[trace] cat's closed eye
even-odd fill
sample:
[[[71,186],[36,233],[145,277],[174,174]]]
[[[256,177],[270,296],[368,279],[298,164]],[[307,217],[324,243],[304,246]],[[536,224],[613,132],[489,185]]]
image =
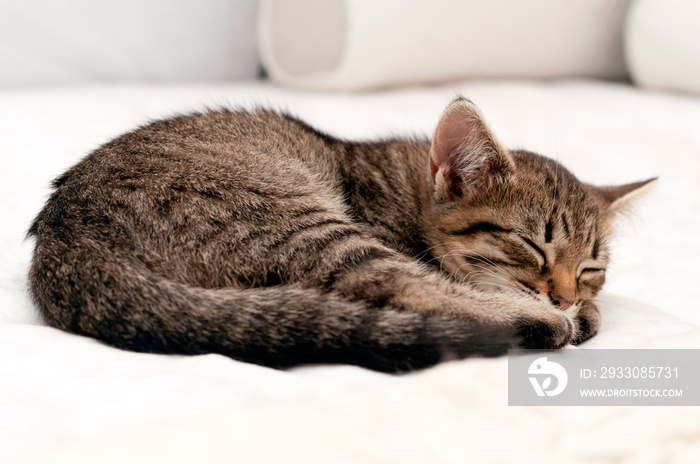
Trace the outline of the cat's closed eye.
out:
[[[472,235],[485,232],[487,233],[500,232],[508,233],[512,232],[510,229],[503,227],[491,222],[482,221],[474,224],[462,229],[453,232],[453,235],[460,236],[465,236]]]
[[[531,240],[526,237],[519,235],[518,237],[532,250],[534,251],[534,255],[538,262],[540,269],[542,275],[546,274],[548,267],[548,262],[546,253],[537,245]]]

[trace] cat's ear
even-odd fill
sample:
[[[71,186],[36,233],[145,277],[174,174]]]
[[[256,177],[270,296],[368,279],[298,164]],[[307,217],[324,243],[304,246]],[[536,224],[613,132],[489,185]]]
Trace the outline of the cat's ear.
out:
[[[441,117],[434,134],[430,152],[430,161],[432,178],[439,196],[454,201],[462,197],[485,191],[497,180],[503,178],[514,170],[514,164],[508,153],[493,135],[480,110],[470,100],[459,98],[450,104]]]
[[[638,197],[646,192],[656,184],[658,178],[652,178],[647,180],[616,186],[597,187],[598,192],[607,208],[613,215],[623,210]]]

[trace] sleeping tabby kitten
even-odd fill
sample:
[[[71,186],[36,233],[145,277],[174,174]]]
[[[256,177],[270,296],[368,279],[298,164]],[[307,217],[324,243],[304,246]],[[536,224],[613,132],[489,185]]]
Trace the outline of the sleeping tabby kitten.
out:
[[[555,348],[589,339],[598,330],[600,314],[592,300],[605,280],[611,218],[645,182],[603,189],[580,182],[557,162],[526,151],[506,151],[494,137],[476,106],[460,97],[445,110],[431,141],[394,140],[374,143],[350,143],[327,136],[290,117],[267,111],[211,112],[156,122],[105,144],[55,181],[55,190],[29,231],[37,240],[30,273],[31,292],[47,323],[73,333],[94,337],[116,347],[155,353],[221,353],[232,358],[274,367],[286,367],[306,363],[351,363],[387,372],[421,368],[445,360],[477,355],[499,355],[514,347]]]

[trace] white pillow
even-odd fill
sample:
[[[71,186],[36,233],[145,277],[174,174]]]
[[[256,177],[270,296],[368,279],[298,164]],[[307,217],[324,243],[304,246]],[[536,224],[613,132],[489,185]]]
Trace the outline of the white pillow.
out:
[[[547,78],[571,76],[610,78],[626,78],[622,41],[623,21],[629,0],[358,0],[265,0],[262,4],[259,19],[259,48],[261,59],[271,78],[280,83],[310,88],[337,89],[357,89],[468,77],[528,77]]]
[[[120,0],[116,1],[88,0],[0,0],[0,86],[65,83],[93,80],[214,80],[248,77],[255,77],[258,73],[255,27],[256,4],[254,0]]]
[[[630,10],[626,30],[626,57],[634,82],[644,87],[664,89],[700,94],[700,1],[690,0],[636,0]]]

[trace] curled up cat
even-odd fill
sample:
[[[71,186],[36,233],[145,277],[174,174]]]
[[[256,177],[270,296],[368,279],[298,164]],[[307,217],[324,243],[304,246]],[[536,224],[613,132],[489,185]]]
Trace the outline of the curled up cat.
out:
[[[330,137],[296,119],[270,111],[213,111],[154,122],[106,143],[54,181],[54,191],[29,230],[36,240],[29,280],[32,296],[47,324],[73,333],[93,337],[113,346],[142,352],[195,354],[218,353],[240,360],[280,368],[309,363],[347,363],[390,372],[418,369],[451,359],[505,354],[509,348],[558,348],[587,340],[597,332],[601,318],[593,299],[605,281],[611,220],[648,181],[613,187],[597,187],[581,182],[558,162],[524,150],[506,150],[492,134],[479,109],[471,101],[458,97],[443,113],[431,140],[394,140],[354,143]]]

